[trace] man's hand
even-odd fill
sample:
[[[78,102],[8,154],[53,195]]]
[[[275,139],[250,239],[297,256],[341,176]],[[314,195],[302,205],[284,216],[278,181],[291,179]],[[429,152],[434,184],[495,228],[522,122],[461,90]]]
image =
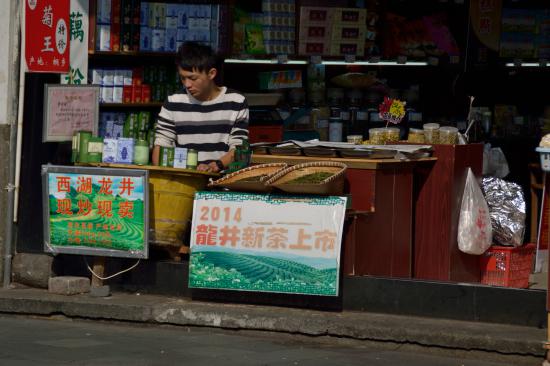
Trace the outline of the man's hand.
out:
[[[218,173],[220,170],[216,162],[211,162],[208,164],[199,164],[197,168],[198,171],[203,171],[215,173]]]

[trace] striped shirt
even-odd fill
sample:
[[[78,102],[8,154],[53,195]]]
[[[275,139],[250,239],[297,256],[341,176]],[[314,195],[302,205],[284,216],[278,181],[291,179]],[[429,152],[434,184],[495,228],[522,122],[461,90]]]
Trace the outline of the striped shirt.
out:
[[[230,150],[243,143],[248,137],[248,124],[249,112],[247,102],[244,96],[236,91],[222,87],[220,93],[214,100],[201,102],[184,91],[169,96],[158,116],[155,137],[155,145],[166,147],[180,147],[197,150],[199,163],[207,163],[219,159]]]

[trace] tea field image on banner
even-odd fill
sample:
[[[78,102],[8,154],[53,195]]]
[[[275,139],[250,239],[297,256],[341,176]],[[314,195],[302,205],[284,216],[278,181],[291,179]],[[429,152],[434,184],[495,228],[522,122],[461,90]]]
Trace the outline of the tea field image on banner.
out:
[[[52,172],[47,175],[48,194],[47,201],[47,236],[49,240],[46,250],[54,252],[68,252],[63,249],[72,249],[71,253],[80,248],[87,251],[86,254],[93,254],[93,250],[102,251],[109,251],[106,255],[116,256],[117,250],[124,254],[119,256],[141,256],[137,253],[144,252],[147,239],[145,235],[147,231],[146,204],[144,188],[147,184],[145,177],[133,176],[99,175],[83,173],[68,173]]]
[[[198,192],[195,199],[191,245],[189,287],[203,288],[334,296],[338,296],[339,286],[340,252],[346,197],[296,197],[220,192]]]

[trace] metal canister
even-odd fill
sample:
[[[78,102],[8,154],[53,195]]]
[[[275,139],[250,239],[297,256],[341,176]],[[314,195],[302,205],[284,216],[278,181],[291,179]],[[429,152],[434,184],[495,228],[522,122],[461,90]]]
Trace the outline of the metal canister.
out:
[[[77,133],[79,145],[79,152],[78,161],[82,163],[84,163],[88,162],[88,142],[92,136],[92,132],[88,131],[80,131]]]
[[[174,147],[160,147],[160,150],[159,165],[165,167],[173,167],[174,161],[174,154],[175,152]]]
[[[196,150],[192,149],[188,149],[187,156],[187,169],[196,169],[198,164],[198,153]]]
[[[87,146],[88,154],[88,159],[87,161],[91,163],[98,163],[102,162],[103,142],[103,138],[99,137],[91,137],[88,141],[88,148]]]

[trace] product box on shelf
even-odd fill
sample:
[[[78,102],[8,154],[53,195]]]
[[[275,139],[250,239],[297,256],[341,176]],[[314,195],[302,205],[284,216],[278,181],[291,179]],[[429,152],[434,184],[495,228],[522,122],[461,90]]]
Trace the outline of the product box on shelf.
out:
[[[364,42],[341,42],[343,43],[337,42],[330,44],[330,55],[334,56],[353,55],[359,56],[363,56],[365,52],[365,46]]]
[[[334,8],[332,15],[332,20],[335,25],[349,25],[354,24],[365,25],[367,18],[367,9],[351,8]]]
[[[299,54],[304,55],[326,55],[330,54],[330,46],[328,43],[320,42],[300,42],[298,49]]]
[[[118,140],[115,138],[105,138],[103,142],[103,149],[102,158],[104,163],[113,163],[117,162]]]
[[[176,168],[180,168],[185,169],[187,165],[187,154],[188,150],[186,148],[182,148],[176,147],[174,150],[174,160],[173,167]]]
[[[300,24],[309,25],[328,25],[331,23],[334,11],[334,8],[324,7],[314,7],[304,6],[300,8]]]

